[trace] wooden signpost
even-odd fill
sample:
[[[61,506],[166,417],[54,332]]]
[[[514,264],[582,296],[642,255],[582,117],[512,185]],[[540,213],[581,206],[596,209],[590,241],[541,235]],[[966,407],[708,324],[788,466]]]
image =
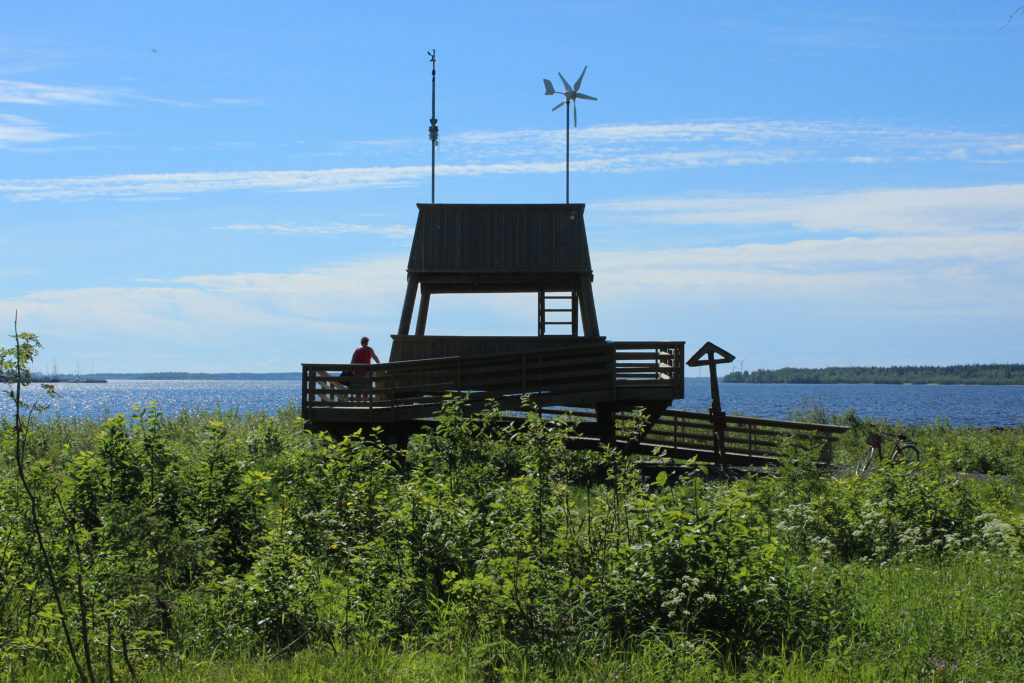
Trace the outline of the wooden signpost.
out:
[[[709,371],[712,401],[712,405],[710,409],[714,434],[714,448],[719,467],[724,471],[727,467],[725,449],[725,439],[726,415],[721,408],[716,366],[722,363],[732,363],[736,356],[708,341],[686,362],[689,367],[708,366]]]

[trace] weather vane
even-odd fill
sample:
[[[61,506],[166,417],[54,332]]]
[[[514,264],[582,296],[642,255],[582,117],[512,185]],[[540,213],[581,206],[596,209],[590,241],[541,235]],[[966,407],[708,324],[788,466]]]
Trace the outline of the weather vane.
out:
[[[552,108],[552,112],[564,105],[566,106],[566,204],[569,205],[569,102],[572,101],[573,121],[573,126],[576,127],[577,120],[576,111],[576,98],[596,101],[597,98],[581,93],[579,89],[586,71],[586,65],[573,86],[571,87],[559,71],[558,75],[565,88],[564,92],[556,91],[550,80],[543,79],[545,87],[545,95],[563,94],[565,100]]]
[[[428,52],[432,68],[432,115],[430,120],[429,137],[431,141],[431,203],[435,203],[435,176],[436,150],[438,146],[438,131],[436,115],[436,49]]]

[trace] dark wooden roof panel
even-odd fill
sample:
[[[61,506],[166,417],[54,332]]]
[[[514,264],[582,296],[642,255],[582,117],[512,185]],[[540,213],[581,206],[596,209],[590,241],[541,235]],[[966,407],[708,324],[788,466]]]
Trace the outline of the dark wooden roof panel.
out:
[[[592,273],[583,217],[585,204],[418,204],[419,213],[408,266],[409,273]]]

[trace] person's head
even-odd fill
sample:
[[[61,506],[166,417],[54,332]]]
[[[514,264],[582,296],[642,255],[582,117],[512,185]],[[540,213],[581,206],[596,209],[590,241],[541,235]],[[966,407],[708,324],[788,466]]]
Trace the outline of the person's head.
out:
[[[365,336],[361,338],[360,342],[363,347],[367,346],[369,342],[369,338]]]

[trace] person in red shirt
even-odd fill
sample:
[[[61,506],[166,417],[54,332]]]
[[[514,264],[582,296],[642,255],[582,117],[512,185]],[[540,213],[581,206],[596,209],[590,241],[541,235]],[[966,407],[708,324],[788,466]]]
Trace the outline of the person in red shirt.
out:
[[[348,382],[351,389],[355,391],[357,400],[364,401],[368,399],[368,393],[373,384],[371,378],[366,376],[369,372],[356,370],[352,372],[353,377]],[[380,361],[372,347],[369,346],[369,338],[364,336],[360,341],[360,346],[356,348],[352,355],[351,364],[363,364],[370,365],[372,361],[376,361],[379,365]]]
[[[379,364],[380,362],[372,347],[369,346],[369,338],[364,336],[360,341],[360,346],[352,354],[351,364],[371,364],[371,359]]]

